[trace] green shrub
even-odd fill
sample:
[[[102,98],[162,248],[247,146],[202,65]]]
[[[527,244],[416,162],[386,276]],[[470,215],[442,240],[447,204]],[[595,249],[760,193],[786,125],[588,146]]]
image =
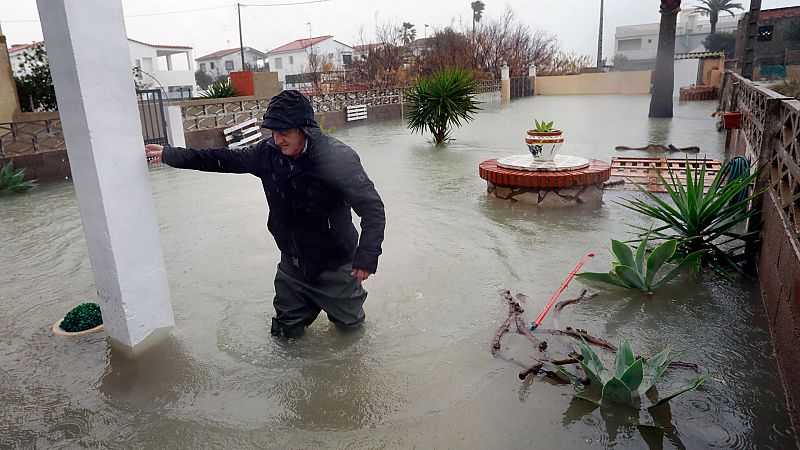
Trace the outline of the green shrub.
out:
[[[450,128],[456,126],[461,126],[461,120],[468,121],[473,120],[472,115],[479,110],[478,102],[475,98],[478,92],[478,83],[470,71],[458,68],[444,68],[431,75],[420,80],[406,96],[409,106],[408,128],[413,132],[423,132],[428,129],[433,135],[435,143],[439,145],[449,140]]]
[[[673,352],[668,348],[659,353],[655,356],[646,360],[640,356],[635,357],[630,343],[626,340],[622,343],[617,352],[611,369],[607,369],[600,358],[588,344],[583,340],[577,343],[581,353],[580,366],[592,386],[599,390],[601,395],[601,402],[609,401],[622,404],[637,405],[641,402],[641,396],[654,387],[664,374],[668,366],[677,358],[678,354]],[[649,400],[652,407],[665,403],[682,394],[696,389],[712,376],[712,374],[704,374],[692,380],[684,386],[655,400]],[[559,367],[556,372],[562,377],[579,385],[577,376]],[[593,400],[579,395],[579,398],[597,403]]]
[[[97,327],[103,323],[102,317],[99,305],[95,303],[81,303],[66,314],[60,326],[61,329],[68,332],[78,332],[83,331]]]
[[[0,169],[0,196],[25,192],[35,187],[37,184],[36,180],[23,181],[25,173],[25,167],[14,171],[13,164],[13,160],[11,160]]]
[[[224,98],[235,97],[239,95],[233,85],[229,80],[220,79],[209,85],[207,89],[200,94],[200,97],[205,98]]]
[[[688,160],[684,184],[673,171],[669,170],[669,182],[659,171],[658,176],[662,186],[668,194],[671,204],[637,184],[637,188],[645,195],[649,202],[636,199],[625,199],[621,205],[664,224],[652,229],[653,237],[660,240],[677,240],[676,258],[684,258],[701,250],[707,251],[701,256],[701,264],[713,269],[728,277],[731,270],[740,270],[736,259],[738,251],[757,239],[758,232],[742,232],[737,230],[746,220],[758,211],[747,209],[749,202],[762,193],[758,192],[741,199],[735,198],[756,179],[757,173],[743,175],[723,182],[728,164],[719,171],[706,192],[704,188],[706,165],[702,162],[700,170],[692,170]],[[646,236],[651,231],[637,226],[641,232],[640,236]]]
[[[652,292],[670,281],[687,267],[697,265],[701,257],[707,250],[702,249],[685,256],[674,268],[657,280],[656,275],[665,262],[672,260],[676,252],[678,241],[673,239],[665,242],[655,248],[648,256],[646,250],[649,232],[638,246],[635,255],[629,246],[617,240],[612,240],[612,252],[616,258],[611,270],[607,273],[584,272],[576,275],[580,278],[591,281],[597,281],[612,284],[624,288]]]

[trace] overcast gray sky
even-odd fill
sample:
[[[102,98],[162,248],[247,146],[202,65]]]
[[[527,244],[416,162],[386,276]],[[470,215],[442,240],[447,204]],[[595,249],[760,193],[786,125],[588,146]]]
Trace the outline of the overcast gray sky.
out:
[[[320,3],[302,5],[267,7],[242,7],[244,45],[266,50],[309,35],[309,22],[313,36],[330,34],[346,44],[357,44],[360,28],[369,37],[373,36],[376,23],[408,21],[416,25],[418,38],[425,35],[424,23],[429,25],[428,34],[453,22],[471,26],[471,0],[331,0]],[[195,58],[214,51],[238,46],[238,31],[235,2],[224,0],[123,0],[128,37],[150,43],[194,46]],[[521,22],[531,27],[548,31],[556,35],[564,50],[595,56],[600,0],[483,0],[486,5],[484,17],[498,18],[507,6],[512,8]],[[609,56],[613,51],[615,26],[659,22],[658,0],[605,0],[604,55]],[[42,39],[35,0],[0,0],[0,24],[10,44],[25,43]],[[762,9],[796,5],[799,0],[763,0]],[[299,0],[249,0],[251,4],[291,3]],[[696,0],[683,0],[685,7],[697,4]],[[742,5],[749,8],[749,0],[741,0]],[[182,10],[197,10],[170,14]]]

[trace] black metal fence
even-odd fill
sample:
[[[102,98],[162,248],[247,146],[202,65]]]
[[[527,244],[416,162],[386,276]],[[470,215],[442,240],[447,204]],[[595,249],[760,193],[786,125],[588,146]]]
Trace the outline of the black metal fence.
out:
[[[167,129],[164,104],[161,90],[157,89],[150,89],[148,90],[137,90],[140,117],[142,126],[142,131],[145,144],[155,144],[168,145]]]
[[[511,77],[510,80],[510,95],[511,99],[526,97],[534,95],[533,86],[533,77]]]

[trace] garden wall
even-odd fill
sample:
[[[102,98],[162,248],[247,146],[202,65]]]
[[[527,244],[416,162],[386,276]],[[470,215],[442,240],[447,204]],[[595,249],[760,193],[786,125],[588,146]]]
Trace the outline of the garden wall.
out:
[[[535,82],[535,95],[578,95],[601,94],[646,94],[650,93],[651,77],[651,71],[612,72],[600,73],[586,73],[575,75],[551,76],[537,76]]]
[[[762,169],[756,187],[766,189],[759,203],[762,209],[760,217],[751,221],[751,228],[763,227],[761,248],[753,248],[762,297],[769,321],[771,333],[795,431],[800,429],[800,353],[796,350],[800,341],[800,229],[800,101],[788,98],[753,83],[731,72],[726,72],[720,99],[720,109],[724,111],[740,111],[744,112],[740,129],[729,130],[726,143],[730,155],[744,154]]]

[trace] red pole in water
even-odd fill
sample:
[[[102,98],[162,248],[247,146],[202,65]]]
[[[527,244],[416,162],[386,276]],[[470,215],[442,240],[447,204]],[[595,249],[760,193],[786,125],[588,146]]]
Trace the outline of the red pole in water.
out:
[[[531,331],[535,330],[540,324],[554,303],[555,301],[566,288],[572,279],[580,268],[590,257],[594,257],[596,255],[593,253],[588,253],[575,267],[560,288],[554,295],[537,318],[531,325]]]

